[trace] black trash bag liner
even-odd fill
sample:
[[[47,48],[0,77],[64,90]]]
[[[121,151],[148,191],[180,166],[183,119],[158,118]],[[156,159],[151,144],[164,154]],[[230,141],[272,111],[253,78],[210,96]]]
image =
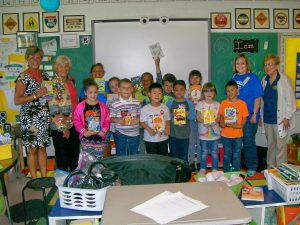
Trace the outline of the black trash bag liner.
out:
[[[172,183],[185,182],[189,181],[191,176],[191,167],[181,159],[173,158],[172,157],[153,154],[140,155],[128,156],[115,156],[102,159],[101,161],[106,167],[113,171],[117,173],[122,185],[128,185],[151,184]]]

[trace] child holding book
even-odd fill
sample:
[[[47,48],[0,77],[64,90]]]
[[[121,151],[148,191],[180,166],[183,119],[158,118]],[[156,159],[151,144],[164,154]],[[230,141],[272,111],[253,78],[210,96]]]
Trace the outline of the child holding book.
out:
[[[141,113],[141,117],[140,121],[142,126],[144,129],[144,139],[147,153],[151,154],[155,154],[168,155],[168,136],[170,132],[170,116],[168,108],[165,104],[161,103],[162,95],[163,91],[162,86],[158,83],[153,83],[149,88],[150,103],[142,108]]]
[[[86,99],[78,104],[74,113],[74,125],[76,129],[79,134],[81,145],[79,160],[78,165],[80,169],[84,167],[85,163],[93,161],[103,157],[105,151],[109,146],[108,140],[106,135],[109,130],[110,126],[109,111],[107,106],[101,101],[97,100],[98,90],[98,86],[95,81],[91,78],[84,79],[84,87]]]
[[[201,93],[202,87],[201,82],[202,84],[202,75],[200,71],[196,70],[192,70],[189,75],[189,81],[190,87],[189,85],[188,95],[189,99],[193,102],[193,106],[196,107],[201,97]],[[193,163],[195,158],[195,154],[196,152],[200,152],[200,147],[198,133],[198,124],[196,120],[197,119],[190,121],[191,133],[190,132],[189,146],[188,157],[189,163]],[[197,155],[197,159],[201,157]]]
[[[220,115],[220,126],[223,128],[221,132],[221,136],[224,149],[223,168],[224,172],[233,171],[240,171],[241,159],[241,153],[243,133],[243,127],[246,122],[248,114],[249,115],[246,103],[237,97],[238,93],[238,86],[236,82],[231,80],[226,85],[226,89],[227,99],[223,100],[221,103],[218,114]],[[230,169],[230,163],[232,167]]]
[[[173,157],[180,158],[188,162],[188,151],[190,131],[190,121],[196,119],[195,109],[191,101],[185,98],[186,86],[185,82],[182,80],[177,80],[174,84],[174,94],[175,98],[168,101],[167,105],[169,109],[170,113],[171,120],[170,125],[170,135],[169,139],[170,155]]]
[[[142,74],[141,78],[142,86],[142,90],[139,90],[134,93],[134,97],[141,102],[142,106],[143,106],[149,103],[150,102],[149,95],[149,88],[150,86],[153,82],[153,75],[151,73],[147,72],[146,72]]]
[[[207,159],[209,152],[212,158],[212,172],[217,171],[218,167],[218,145],[220,137],[220,132],[219,119],[218,112],[220,104],[219,102],[215,101],[216,95],[216,88],[214,84],[210,83],[206,83],[203,87],[202,92],[202,98],[205,100],[202,100],[197,104],[196,109],[198,125],[199,135],[201,148],[201,152],[197,152],[197,159],[200,164],[200,173],[205,175],[206,171]]]
[[[160,59],[158,56],[155,60],[155,64],[157,77],[157,82],[161,84],[163,87],[163,92],[162,101],[165,105],[170,99],[174,98],[173,87],[176,80],[176,76],[170,73],[165,74],[162,78],[162,75],[160,65]]]
[[[101,63],[97,63],[93,65],[92,66],[90,70],[91,77],[94,79],[98,86],[98,92],[97,99],[105,104],[107,99],[108,98],[106,98],[109,91],[108,82],[104,80],[105,70],[104,71],[104,67]],[[85,92],[84,88],[82,88],[79,95],[79,99],[80,101],[86,98]]]
[[[116,145],[116,155],[133,155],[137,154],[138,150],[139,142],[139,123],[140,117],[141,103],[136,99],[132,97],[133,87],[132,83],[129,79],[125,78],[120,81],[119,98],[112,102],[110,106],[110,121],[117,124],[116,125],[115,139]]]

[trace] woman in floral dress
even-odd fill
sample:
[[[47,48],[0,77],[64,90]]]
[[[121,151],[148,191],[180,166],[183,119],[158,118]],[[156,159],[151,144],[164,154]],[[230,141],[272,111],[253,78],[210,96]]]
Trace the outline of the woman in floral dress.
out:
[[[49,102],[49,109],[51,118],[50,121],[51,134],[55,150],[56,166],[58,169],[71,172],[77,167],[79,154],[79,135],[76,131],[73,125],[73,113],[78,103],[77,98],[77,91],[73,82],[69,76],[69,74],[71,67],[71,60],[66,55],[61,55],[56,58],[53,67],[55,74],[53,80],[53,89],[54,93],[53,97]]]
[[[46,170],[47,158],[46,147],[50,145],[49,130],[49,112],[47,102],[42,96],[47,93],[47,89],[41,85],[43,80],[48,80],[48,75],[39,69],[43,56],[43,50],[37,47],[29,47],[26,51],[25,57],[28,63],[28,69],[20,73],[16,81],[14,101],[16,105],[21,105],[20,117],[23,145],[28,149],[27,158],[27,162],[31,176],[34,180],[36,177],[36,172],[37,166],[39,166],[42,178],[46,176]]]

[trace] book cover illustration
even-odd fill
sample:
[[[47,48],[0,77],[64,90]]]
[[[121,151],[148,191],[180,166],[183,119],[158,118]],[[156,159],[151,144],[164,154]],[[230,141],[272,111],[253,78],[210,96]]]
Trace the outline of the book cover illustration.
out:
[[[215,123],[215,116],[214,109],[203,109],[203,111],[202,111],[204,124],[210,124]]]
[[[179,109],[174,109],[173,113],[174,117],[174,124],[177,125],[182,125],[186,124],[186,110],[181,108]]]
[[[87,123],[88,129],[89,131],[98,132],[100,132],[101,128],[100,130],[100,118],[98,117],[93,117],[89,116],[87,121],[88,125]]]
[[[299,181],[300,183],[300,166],[289,164],[283,163],[278,167],[277,168],[279,173],[288,180],[293,181]]]
[[[282,166],[291,171],[294,175],[299,176],[300,176],[300,166],[291,164],[283,163],[282,162]]]
[[[165,129],[165,122],[163,116],[164,115],[154,115],[152,119],[153,127],[154,131],[158,133],[163,133]]]
[[[225,123],[235,123],[237,120],[237,112],[236,108],[225,108],[225,116],[224,114],[225,119]]]
[[[51,80],[43,80],[42,82],[42,86],[46,88],[47,89],[47,93],[42,97],[47,100],[51,100],[53,97],[54,96],[53,83]]]
[[[159,42],[158,42],[156,43],[155,43],[149,46],[150,51],[154,60],[158,58],[160,58],[160,59],[164,57],[164,54],[162,50],[161,46]]]
[[[107,103],[106,101],[107,106],[110,106],[112,103],[113,102],[120,97],[119,96],[118,94],[107,94]]]
[[[192,101],[196,101],[200,100],[201,96],[201,87],[202,89],[201,85],[192,85],[194,86],[190,86],[190,97]]]
[[[131,120],[132,118],[130,110],[122,110],[121,112],[121,116],[123,120],[125,125],[129,125],[131,124]]]
[[[94,79],[98,86],[98,93],[104,94],[105,92],[105,79],[103,78],[94,78]]]
[[[263,188],[261,187],[256,187],[245,185],[243,185],[242,190],[242,195],[241,199],[243,200],[258,201],[264,201],[264,197]]]
[[[134,88],[137,90],[135,91],[142,91],[143,87],[142,83],[141,76],[134,76],[136,77],[132,77],[131,80],[132,83]]]

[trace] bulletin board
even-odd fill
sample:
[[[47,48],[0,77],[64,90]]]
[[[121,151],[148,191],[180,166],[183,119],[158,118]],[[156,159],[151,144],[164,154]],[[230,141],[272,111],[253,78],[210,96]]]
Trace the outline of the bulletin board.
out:
[[[15,115],[18,115],[19,113],[20,106],[16,106],[13,99],[14,97],[14,81],[20,72],[25,69],[25,63],[24,50],[17,49],[16,38],[0,38],[0,76],[2,77],[0,80],[0,111],[6,111],[7,119],[8,122],[12,122],[15,121]]]
[[[286,38],[285,49],[285,72],[286,74],[291,80],[292,87],[295,89],[296,79],[297,57],[297,53],[299,53],[300,51],[300,37],[288,37]],[[300,101],[298,98],[296,101],[296,107],[299,108],[300,106]]]
[[[258,75],[260,79],[265,75],[263,64],[263,60],[267,53],[277,54],[278,48],[278,33],[211,33],[211,81],[216,85],[217,91],[217,100],[220,101],[225,98],[225,84],[232,78],[233,72],[233,64],[234,60],[238,53],[233,53],[233,43],[234,39],[258,39],[259,41],[258,52],[254,53],[245,53],[248,57],[250,61],[252,68],[252,72]],[[266,49],[264,49],[264,45],[268,45]]]
[[[92,45],[91,41],[92,36],[88,35],[83,35],[85,36],[79,36],[79,47],[77,48],[69,48],[61,49],[60,46],[60,38],[59,36],[51,37],[41,37],[38,39],[39,45],[40,47],[42,44],[42,42],[46,42],[55,39],[57,44],[57,51],[55,56],[49,57],[49,61],[44,61],[42,64],[45,66],[50,65],[48,66],[52,66],[56,57],[57,56],[64,55],[68,56],[71,60],[72,65],[70,73],[71,76],[75,78],[76,83],[76,87],[78,91],[82,88],[82,81],[89,76],[90,72],[90,69],[93,64]],[[87,37],[91,39],[89,43],[83,43],[83,37]]]
[[[19,115],[20,106],[14,105],[14,89],[15,85],[14,81],[18,74],[25,69],[26,65],[25,54],[25,49],[23,50],[17,49],[16,42],[16,38],[0,38],[0,75],[4,77],[0,79],[0,111],[7,111],[7,122],[15,122],[15,115]],[[64,55],[68,56],[71,60],[72,64],[70,75],[74,77],[76,82],[76,87],[79,91],[82,87],[82,80],[88,77],[90,69],[93,63],[92,55],[92,51],[91,36],[86,34],[84,37],[89,37],[90,41],[89,43],[81,43],[81,36],[79,36],[79,47],[77,48],[60,49],[60,36],[48,37],[39,37],[38,42],[40,47],[42,46],[42,42],[46,42],[55,39],[57,46],[57,50],[53,56],[49,57],[45,54],[42,64],[45,69],[45,66],[52,67],[54,61],[56,57],[60,55]],[[5,75],[6,77],[10,76],[11,81],[6,80]]]

